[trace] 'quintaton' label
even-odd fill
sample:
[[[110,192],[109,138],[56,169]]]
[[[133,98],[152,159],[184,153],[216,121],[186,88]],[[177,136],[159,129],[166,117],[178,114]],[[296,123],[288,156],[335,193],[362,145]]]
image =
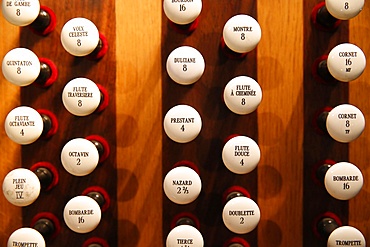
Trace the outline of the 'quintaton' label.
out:
[[[32,228],[24,227],[26,228],[20,228],[13,232],[9,238],[7,243],[7,247],[45,247],[46,245],[45,241],[43,237],[40,232]]]
[[[63,27],[61,33],[61,40],[62,44],[66,51],[75,56],[85,56],[93,52],[98,45],[99,41],[99,32],[97,28],[93,22],[85,18],[75,18],[68,21]]]
[[[187,204],[192,202],[199,196],[201,189],[202,185],[201,180],[198,174],[192,169],[184,166],[174,168],[169,172],[168,172],[164,179],[163,186],[164,191],[167,197],[172,201],[179,204]]]
[[[204,59],[202,55],[199,51],[192,47],[187,46],[183,46],[177,48],[170,53],[167,60],[166,67],[168,74],[172,80],[179,84],[184,85],[189,85],[194,83],[200,79],[204,72],[205,68],[205,63]]]
[[[73,175],[78,176],[84,176],[89,174],[94,171],[94,170],[98,164],[99,160],[99,153],[97,149],[94,144],[90,141],[86,139],[82,138],[75,138],[66,143],[62,150],[61,155],[61,160],[62,164],[66,171]]]
[[[64,88],[62,95],[62,100],[65,107],[71,114],[78,116],[86,116],[94,112],[98,107],[100,103],[101,98],[101,94],[99,89],[97,85],[92,81],[86,78],[76,78],[67,83]]]
[[[202,1],[200,0],[164,0],[163,3],[163,8],[166,15],[168,19],[175,23],[180,25],[184,25],[188,24],[192,22],[200,15],[202,8]]]
[[[342,247],[351,246],[360,246],[364,247],[366,246],[366,242],[364,237],[362,233],[357,229],[351,226],[343,226],[334,230],[330,235],[328,239],[327,246],[329,247],[344,246]]]
[[[333,48],[330,52],[328,56],[327,63],[328,69],[332,76],[338,80],[344,82],[348,82],[357,78],[362,74],[366,66],[366,58],[364,52],[360,48],[355,45],[349,43],[345,43],[337,46]]]
[[[329,168],[325,176],[325,181],[324,179],[325,186],[329,194],[335,198],[341,200],[348,200],[356,196],[360,191],[363,185],[363,178],[362,173],[359,168],[352,164],[347,162],[339,162]]]
[[[222,153],[222,158],[225,165],[229,170],[237,174],[245,174],[250,172],[254,170],[258,164],[260,160],[260,150],[258,144],[252,139],[248,137],[244,136],[237,136],[230,139],[224,146]]]
[[[100,222],[101,218],[101,210],[98,203],[93,199],[87,196],[76,196],[69,201],[65,206],[63,216],[64,216],[64,220],[68,227],[73,231],[80,233],[85,233],[89,232],[93,230],[97,227]]]
[[[236,197],[228,201],[224,207],[222,216],[225,226],[231,231],[238,234],[245,234],[250,232],[255,229],[259,222],[260,218],[260,211],[258,206],[252,199],[242,196]]]
[[[2,3],[2,13],[6,20],[14,25],[19,26],[26,26],[31,24],[38,17],[40,10],[40,4],[39,0],[3,0]]]
[[[191,247],[203,247],[204,245],[204,241],[202,235],[199,231],[199,230],[192,226],[188,225],[181,225],[172,229],[168,235],[166,241],[166,246],[169,247]]]
[[[235,52],[240,53],[246,53],[251,51],[257,46],[260,41],[261,37],[261,29],[259,24],[253,17],[246,15],[241,14],[234,16],[227,21],[224,27],[223,32],[223,38],[226,44],[229,48]]]
[[[345,143],[350,142],[356,139],[360,136],[363,131],[365,127],[365,119],[363,113],[356,107],[352,105],[347,104],[343,104],[334,108],[330,111],[326,121],[327,130],[331,137],[337,141]]]
[[[25,106],[21,106],[16,108],[9,112],[5,120],[5,129],[6,133],[10,139],[19,144],[23,145],[32,143],[38,139],[41,135],[43,130],[43,123],[41,115],[37,111],[32,108]]]
[[[186,105],[177,105],[170,109],[165,116],[163,124],[164,125],[164,129],[168,137],[174,141],[181,143],[185,143],[189,142],[193,140],[197,137],[200,132],[202,126],[202,122],[201,118],[199,114],[193,107]]]
[[[40,62],[38,58],[35,53],[28,49],[24,48],[15,48],[8,52],[4,57],[2,63],[2,71],[5,78],[10,82],[15,85],[20,86],[26,86],[32,84],[36,80],[40,73]]]
[[[224,90],[224,94],[223,95],[226,106],[234,113],[242,115],[251,113],[256,110],[260,103],[262,99],[262,91],[260,85],[253,79],[249,77],[245,76],[238,76],[229,81]]]
[[[23,168],[17,168],[8,173],[4,179],[3,184],[3,193],[7,200],[14,205],[19,206],[27,206],[33,203],[38,197],[40,193],[41,187],[40,181],[36,175],[31,171],[27,169]]]

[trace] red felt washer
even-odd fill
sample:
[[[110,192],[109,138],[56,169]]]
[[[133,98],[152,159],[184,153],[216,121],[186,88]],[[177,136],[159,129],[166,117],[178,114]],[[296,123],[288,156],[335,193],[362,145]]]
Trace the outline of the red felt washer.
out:
[[[194,227],[198,229],[199,231],[200,227],[200,222],[198,218],[193,214],[189,212],[182,212],[176,215],[175,215],[170,224],[171,229],[175,228],[177,226],[177,222],[181,219],[183,218],[187,218],[192,219],[195,225]]]
[[[110,197],[106,190],[103,188],[99,186],[90,186],[82,192],[82,195],[86,195],[85,196],[89,193],[93,192],[97,192],[101,194],[103,197],[105,201],[104,205],[101,207],[101,211],[104,212],[109,208],[111,202]]]
[[[239,192],[244,195],[244,196],[249,198],[251,197],[249,192],[244,188],[240,186],[233,186],[229,187],[223,194],[223,197],[222,198],[223,204],[226,204],[227,202],[227,197],[228,197],[230,193],[235,192]]]
[[[48,191],[50,190],[58,184],[59,180],[59,174],[57,170],[51,163],[47,162],[38,162],[31,166],[30,170],[34,172],[35,171],[39,168],[47,168],[53,175],[53,179],[51,183],[46,189],[46,191]]]
[[[95,60],[99,60],[107,53],[108,49],[108,41],[105,36],[101,33],[99,31],[99,39],[100,39],[102,43],[102,47],[100,49],[97,53],[93,52],[92,54],[88,55],[87,56],[88,59]]]
[[[60,222],[58,218],[52,213],[48,212],[41,212],[34,216],[31,222],[30,226],[33,227],[34,227],[37,221],[41,219],[47,219],[52,221],[54,226],[55,230],[51,237],[51,239],[54,239],[59,233],[61,229]]]
[[[315,164],[312,169],[311,173],[311,177],[315,184],[317,184],[319,186],[324,186],[323,181],[320,181],[317,176],[316,173],[318,169],[322,166],[327,164],[328,165],[333,165],[337,163],[333,160],[327,159],[324,160],[320,161]]]
[[[233,59],[242,59],[246,57],[248,53],[239,53],[232,50],[227,46],[225,42],[223,37],[222,36],[220,43],[220,48],[221,50],[228,58]]]
[[[245,240],[239,237],[234,237],[230,239],[222,246],[224,247],[228,247],[232,244],[239,244],[243,246],[244,247],[250,247],[249,243]]]
[[[200,16],[199,16],[192,22],[188,24],[182,25],[177,24],[169,20],[169,25],[177,32],[181,34],[190,34],[195,31],[195,30],[198,26],[200,21]]]
[[[314,78],[317,82],[324,84],[332,84],[332,85],[337,83],[338,81],[333,77],[332,76],[331,80],[327,80],[322,77],[318,74],[318,70],[319,64],[323,61],[328,59],[328,55],[323,55],[315,59],[315,60],[312,66],[311,71]]]
[[[99,163],[101,163],[105,161],[108,157],[110,153],[110,148],[108,143],[105,138],[102,137],[98,135],[91,135],[84,138],[91,141],[93,141],[93,140],[98,142],[102,145],[104,150],[103,154],[100,155],[99,159]]]
[[[326,133],[325,131],[320,128],[317,122],[320,115],[325,112],[329,112],[334,108],[326,106],[328,107],[325,107],[317,111],[314,115],[312,121],[312,125],[316,133],[320,134],[321,135],[325,135]]]
[[[51,71],[51,75],[50,76],[46,81],[41,84],[42,83],[35,83],[36,86],[39,86],[43,88],[46,88],[50,86],[57,80],[58,76],[58,70],[55,64],[50,60],[46,58],[39,58],[40,63],[45,63],[49,67]]]
[[[88,239],[83,243],[82,247],[87,247],[93,244],[98,244],[102,246],[103,247],[109,247],[109,245],[107,241],[101,238],[95,237],[93,237]]]
[[[47,115],[51,120],[51,129],[42,137],[46,139],[47,139],[56,134],[57,131],[59,126],[58,121],[56,117],[51,111],[44,109],[37,109],[37,112],[41,115]]]
[[[40,10],[43,10],[48,13],[48,14],[50,18],[50,22],[49,24],[44,30],[40,31],[33,29],[35,28],[29,27],[33,33],[40,35],[45,36],[52,32],[55,28],[56,27],[57,19],[55,14],[53,10],[48,7],[44,6],[40,6]]]
[[[232,134],[227,137],[225,139],[223,143],[224,145],[230,140],[235,137],[240,136],[239,134]]]
[[[200,175],[199,169],[198,166],[197,166],[192,162],[187,160],[183,160],[178,162],[177,162],[173,165],[173,169],[174,168],[182,166],[188,167],[192,169],[199,175]]]
[[[326,27],[321,24],[317,22],[317,15],[319,10],[323,7],[325,7],[325,2],[320,2],[314,7],[311,13],[311,21],[316,28],[321,31],[330,32],[332,32],[336,30],[340,24],[341,22],[342,21],[338,19],[332,27]]]
[[[342,226],[342,222],[339,217],[335,214],[331,212],[325,212],[325,213],[318,215],[314,220],[312,224],[312,228],[314,233],[318,238],[322,239],[324,237],[322,236],[321,236],[317,228],[317,225],[320,220],[324,218],[333,218],[331,219],[335,220],[339,227]]]
[[[96,110],[97,113],[99,113],[103,111],[105,109],[106,109],[109,104],[109,96],[108,92],[102,85],[98,84],[96,84],[100,91],[103,96],[103,101],[101,101],[97,109]]]

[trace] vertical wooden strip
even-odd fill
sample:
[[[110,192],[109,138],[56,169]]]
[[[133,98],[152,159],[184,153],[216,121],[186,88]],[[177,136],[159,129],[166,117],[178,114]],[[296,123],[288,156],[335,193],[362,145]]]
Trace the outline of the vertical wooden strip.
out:
[[[365,116],[367,123],[365,130],[360,138],[349,144],[349,161],[355,164],[362,171],[364,178],[364,185],[360,193],[354,198],[349,201],[349,225],[357,227],[364,235],[368,242],[370,238],[370,229],[369,225],[370,219],[370,211],[368,208],[370,201],[370,185],[369,181],[370,175],[370,169],[369,164],[370,154],[367,147],[370,145],[370,132],[369,128],[370,112],[370,105],[368,99],[370,92],[369,80],[370,76],[369,60],[370,54],[370,45],[369,41],[370,37],[370,32],[368,24],[370,20],[370,7],[369,2],[366,2],[363,11],[356,17],[350,20],[349,25],[349,42],[355,44],[361,48],[367,57],[367,67],[362,75],[357,80],[350,82],[349,89],[349,97],[350,103],[359,107]]]
[[[118,212],[118,232],[119,240],[118,246],[163,246],[161,228],[162,230],[162,147],[161,78],[161,25],[162,1],[116,1],[117,33],[116,32],[117,50],[117,85],[116,89],[117,107],[117,156],[118,182],[117,186]]]
[[[10,110],[19,105],[20,100],[19,98],[20,92],[19,87],[13,85],[7,81],[1,72],[0,81],[0,94],[1,98],[0,113],[1,118],[0,119],[0,150],[2,150],[2,155],[0,155],[0,181],[2,182],[4,177],[13,169],[21,166],[20,151],[20,147],[9,139],[5,133],[5,129],[2,127],[6,116]],[[11,233],[18,228],[21,227],[22,219],[21,209],[10,204],[1,193],[0,198],[0,225],[2,225],[0,232],[0,246],[6,246],[7,240]],[[0,19],[0,36],[5,38],[2,39],[0,47],[0,57],[1,61],[7,52],[12,49],[17,47],[19,44],[19,28],[14,26],[9,23],[1,16]]]
[[[258,47],[258,79],[263,91],[263,100],[258,109],[259,144],[262,152],[258,172],[258,200],[262,216],[258,232],[258,246],[262,247],[277,246],[302,246],[302,211],[303,155],[303,98],[303,20],[309,16],[302,16],[303,1],[259,0],[257,4],[258,20],[262,28],[262,40]]]

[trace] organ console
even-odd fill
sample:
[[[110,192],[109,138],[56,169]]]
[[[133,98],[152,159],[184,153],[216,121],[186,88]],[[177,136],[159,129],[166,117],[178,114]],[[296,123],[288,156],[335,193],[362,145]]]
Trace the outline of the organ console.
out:
[[[365,207],[369,204],[366,161],[370,158],[367,149],[369,137],[365,121],[369,113],[366,56],[369,51],[369,7],[362,1],[341,0],[320,2],[316,0],[290,1],[253,0],[237,1],[166,0],[160,1],[51,1],[17,0],[4,0],[2,4],[3,17],[0,21],[2,69],[0,80],[1,104],[0,111],[5,129],[0,134],[0,175],[5,193],[0,196],[0,225],[0,246],[19,246],[31,245],[56,247],[163,246],[261,247],[274,246],[366,246],[370,211]],[[32,195],[26,206],[11,203],[25,197],[26,189],[20,189],[34,180],[36,196]],[[17,168],[26,172],[16,178],[6,177]],[[318,168],[317,161],[329,158],[336,160]],[[19,21],[28,15],[39,16],[23,24]],[[7,12],[15,17],[13,23],[7,20]],[[17,199],[7,199],[12,192]],[[21,228],[19,235],[12,233]]]

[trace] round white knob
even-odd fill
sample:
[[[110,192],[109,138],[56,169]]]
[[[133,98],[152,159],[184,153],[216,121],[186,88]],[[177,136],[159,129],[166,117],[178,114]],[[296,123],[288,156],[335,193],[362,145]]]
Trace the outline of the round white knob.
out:
[[[350,163],[346,162],[339,162],[329,168],[329,169],[326,173],[324,181],[325,186],[329,194],[335,198],[341,200],[348,200],[356,196],[360,191],[363,185],[363,177],[361,171],[354,165]]]
[[[205,68],[205,63],[204,59],[202,55],[199,51],[192,47],[187,46],[183,46],[177,48],[171,52],[167,59],[166,67],[168,74],[171,78],[173,80],[179,84],[185,85],[189,85],[194,83],[200,79],[204,72]]]
[[[32,84],[38,77],[40,73],[40,63],[39,59],[34,52],[28,49],[24,48],[15,48],[8,52],[4,57],[2,63],[2,72],[5,78],[10,82],[15,85],[20,86],[26,86]]]
[[[94,112],[98,107],[100,103],[101,98],[101,94],[99,89],[97,85],[92,81],[86,78],[76,78],[67,83],[64,88],[62,95],[62,100],[65,107],[71,114],[78,116],[86,116]]]
[[[256,228],[260,220],[260,210],[257,204],[251,199],[244,196],[239,196],[232,199],[228,201],[224,207],[222,216],[225,226],[231,231],[238,234],[245,234],[250,232]]]
[[[343,226],[334,230],[330,235],[327,242],[327,247],[346,246],[361,246],[365,247],[366,246],[366,242],[364,237],[362,233],[357,229],[351,226]]]
[[[42,117],[37,111],[30,107],[25,106],[21,106],[16,108],[9,112],[5,120],[5,130],[8,137],[15,142],[23,145],[32,143],[36,141],[41,135],[44,127]]]
[[[203,247],[204,245],[204,241],[202,235],[199,231],[199,230],[192,226],[188,225],[181,225],[172,229],[168,235],[166,241],[166,247],[181,247],[186,246]]]
[[[65,50],[72,55],[77,56],[85,56],[91,54],[99,44],[99,32],[97,28],[93,22],[85,18],[73,18],[66,23],[63,27],[61,33],[61,42]]]
[[[329,134],[332,138],[339,142],[347,143],[352,141],[356,139],[360,136],[363,131],[365,127],[365,119],[363,113],[356,107],[352,105],[348,104],[343,104],[337,106],[330,111],[327,118],[326,123],[326,127]]]
[[[7,247],[22,246],[30,246],[45,247],[46,245],[45,241],[42,235],[36,230],[32,228],[24,227],[26,228],[21,228],[13,232],[9,238],[7,243]]]
[[[202,1],[200,0],[187,1],[187,2],[168,0],[164,0],[163,5],[164,11],[168,19],[172,21],[172,22],[180,25],[184,25],[188,24],[192,22],[200,15],[202,8]]]
[[[244,14],[240,14],[232,17],[226,23],[223,30],[223,37],[224,41],[228,48],[235,52],[240,53],[246,53],[251,51],[257,46],[260,41],[261,37],[261,29],[259,23],[252,17]]]
[[[197,137],[200,132],[202,126],[202,122],[201,118],[199,114],[193,107],[186,105],[177,105],[170,109],[165,116],[164,121],[164,129],[168,137],[174,141],[180,143],[185,143],[189,142],[193,140]]]
[[[39,0],[28,0],[27,2],[23,1],[8,1],[4,0],[3,2],[2,0],[2,11],[3,15],[7,21],[14,25],[19,26],[26,26],[32,23],[38,16],[40,12],[40,4]]]
[[[192,202],[199,196],[202,186],[200,176],[193,169],[183,166],[178,167],[174,168],[169,172],[168,172],[164,179],[163,187],[166,195],[172,202],[179,204],[187,204]]]
[[[357,78],[362,74],[365,69],[366,65],[366,59],[365,55],[361,49],[357,46],[353,44],[347,43],[342,44],[338,45],[331,50],[329,54],[327,59],[327,63],[328,69],[331,75],[336,79],[343,82],[348,82]]]
[[[17,168],[8,173],[4,179],[2,187],[5,198],[12,204],[16,206],[27,206],[33,203],[38,197],[40,193],[41,188],[40,179],[36,176],[34,172],[24,168]]]
[[[260,160],[260,150],[258,144],[252,139],[248,137],[244,136],[237,136],[230,139],[224,146],[222,152],[222,158],[223,162],[228,169],[232,172],[238,174],[246,174],[254,170],[258,164]]]
[[[101,218],[101,210],[98,203],[93,199],[88,196],[76,196],[69,201],[66,205],[64,209],[63,217],[66,224],[72,231],[79,233],[87,233],[93,231],[97,227],[100,222]]]
[[[348,20],[356,16],[362,11],[364,4],[365,0],[326,0],[325,3],[327,9],[331,15],[338,19],[343,20]]]
[[[224,90],[224,94],[223,95],[226,106],[233,112],[241,115],[248,114],[256,110],[260,103],[262,99],[262,91],[260,86],[257,81],[247,76],[238,76],[229,81]]]
[[[99,154],[98,150],[94,144],[90,141],[86,139],[82,138],[75,138],[66,143],[62,150],[61,155],[61,160],[62,164],[66,171],[73,175],[78,176],[84,176],[89,174],[93,172],[99,162]]]

